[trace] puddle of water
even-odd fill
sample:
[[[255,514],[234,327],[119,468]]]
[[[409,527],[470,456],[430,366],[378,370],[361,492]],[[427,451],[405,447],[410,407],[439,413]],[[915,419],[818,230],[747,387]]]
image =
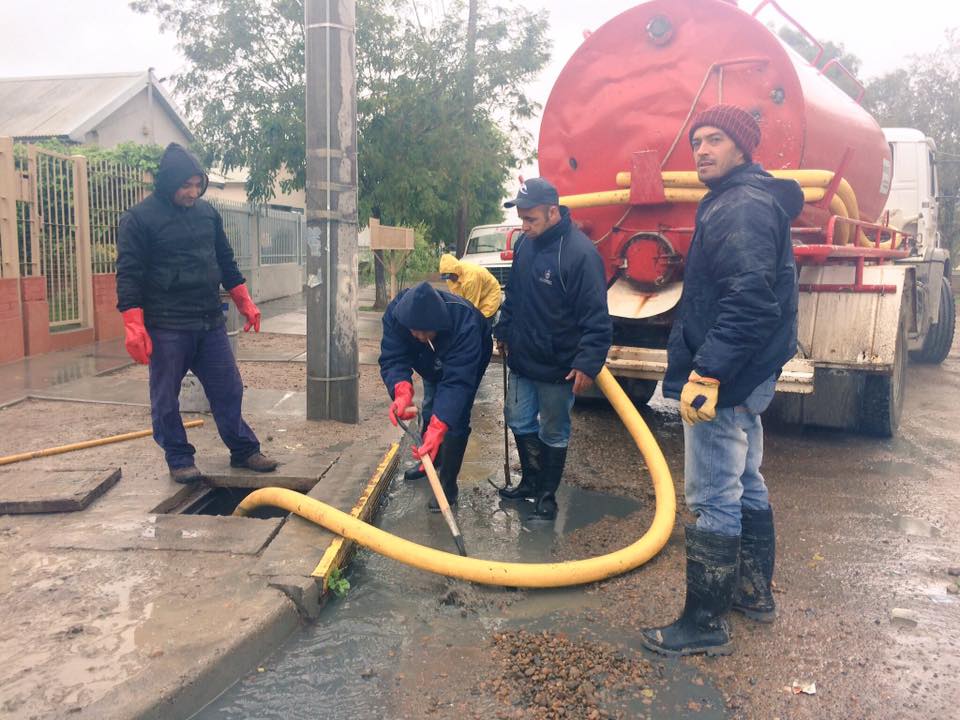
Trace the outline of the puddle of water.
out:
[[[938,538],[941,534],[941,530],[928,522],[921,519],[909,516],[902,516],[898,515],[893,517],[891,521],[892,527],[905,535],[930,538]]]

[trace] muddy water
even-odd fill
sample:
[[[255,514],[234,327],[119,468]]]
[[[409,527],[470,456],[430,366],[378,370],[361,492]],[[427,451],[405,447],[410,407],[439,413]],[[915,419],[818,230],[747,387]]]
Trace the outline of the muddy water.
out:
[[[198,718],[367,718],[475,716],[497,717],[503,702],[478,688],[497,668],[489,659],[493,633],[510,630],[562,633],[573,640],[607,643],[628,658],[640,652],[637,634],[614,630],[600,619],[604,595],[591,588],[524,591],[481,587],[428,574],[361,550],[347,574],[352,587],[345,598],[331,601],[315,624],[306,628],[202,713]],[[637,500],[562,485],[558,498],[561,511],[554,525],[526,522],[531,504],[501,501],[487,479],[503,482],[502,427],[494,399],[500,388],[492,382],[474,408],[474,431],[462,471],[458,521],[470,555],[508,561],[537,562],[557,561],[554,551],[563,538],[604,518],[620,519],[638,510]],[[617,717],[724,717],[722,697],[687,664],[657,661],[656,697],[626,696],[607,709]],[[390,532],[421,543],[456,551],[442,517],[425,512],[430,490],[425,480],[409,483],[397,476],[377,524]],[[635,540],[625,536],[622,545]]]

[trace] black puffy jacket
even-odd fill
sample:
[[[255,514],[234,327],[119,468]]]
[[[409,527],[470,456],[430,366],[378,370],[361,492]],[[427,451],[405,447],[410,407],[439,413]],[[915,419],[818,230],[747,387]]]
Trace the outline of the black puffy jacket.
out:
[[[171,142],[164,152],[156,179],[154,192],[122,215],[119,228],[117,274],[118,310],[143,307],[146,326],[173,329],[211,329],[224,323],[219,291],[221,285],[228,290],[244,282],[225,234],[221,216],[210,204],[199,198],[191,208],[173,204],[173,195],[190,176],[201,175],[206,189],[206,174],[196,158],[181,146]]]
[[[692,370],[720,381],[718,407],[736,407],[763,381],[781,372],[783,365],[796,353],[798,292],[796,270],[790,235],[790,222],[803,208],[803,194],[796,181],[774,179],[757,164],[740,165],[718,181],[708,183],[710,190],[697,209],[695,230],[684,272],[684,285],[679,310],[668,341],[668,366],[663,384],[664,396],[677,399]]]
[[[535,239],[520,238],[516,245],[500,319],[494,330],[496,338],[508,344],[508,366],[521,376],[538,381],[557,383],[563,382],[572,369],[578,369],[594,379],[603,367],[612,341],[612,324],[608,313],[605,275],[602,261],[593,244],[572,222],[567,208],[561,207],[561,221]]]

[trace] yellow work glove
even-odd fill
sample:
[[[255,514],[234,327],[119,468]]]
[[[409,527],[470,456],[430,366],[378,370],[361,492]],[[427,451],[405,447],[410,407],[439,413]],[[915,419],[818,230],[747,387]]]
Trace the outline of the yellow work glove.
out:
[[[715,417],[720,383],[717,379],[703,377],[694,371],[689,374],[688,382],[682,388],[680,403],[680,411],[683,421],[691,425],[704,421],[712,421]]]

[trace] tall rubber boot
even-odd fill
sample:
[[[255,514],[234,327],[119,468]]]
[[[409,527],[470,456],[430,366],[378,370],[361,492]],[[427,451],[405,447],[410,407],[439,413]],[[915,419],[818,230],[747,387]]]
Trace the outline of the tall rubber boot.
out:
[[[686,528],[686,600],[682,616],[670,626],[642,630],[641,641],[646,648],[665,655],[689,655],[693,654],[724,655],[732,653],[733,647],[724,615],[729,611],[736,586],[740,541],[740,536],[727,536],[701,530],[690,524]]]
[[[534,511],[529,515],[528,520],[553,521],[556,517],[558,508],[555,495],[560,483],[564,469],[567,452],[567,447],[558,448],[541,444],[541,470],[538,476]]]
[[[524,499],[535,499],[537,490],[537,477],[541,469],[541,454],[542,444],[537,433],[523,434],[514,434],[520,460],[522,475],[520,483],[514,487],[499,489],[500,497],[511,500]]]
[[[772,508],[762,510],[742,509],[742,530],[740,552],[740,573],[732,605],[733,610],[740,612],[749,618],[762,623],[772,623],[776,617],[776,607],[771,588],[775,559],[775,535]]]
[[[466,435],[462,437],[447,435],[441,445],[438,457],[442,464],[437,473],[448,504],[452,506],[456,505],[459,493],[458,486],[458,475],[461,468],[470,432],[468,431]],[[431,497],[428,504],[428,509],[432,512],[441,512],[436,498]]]

